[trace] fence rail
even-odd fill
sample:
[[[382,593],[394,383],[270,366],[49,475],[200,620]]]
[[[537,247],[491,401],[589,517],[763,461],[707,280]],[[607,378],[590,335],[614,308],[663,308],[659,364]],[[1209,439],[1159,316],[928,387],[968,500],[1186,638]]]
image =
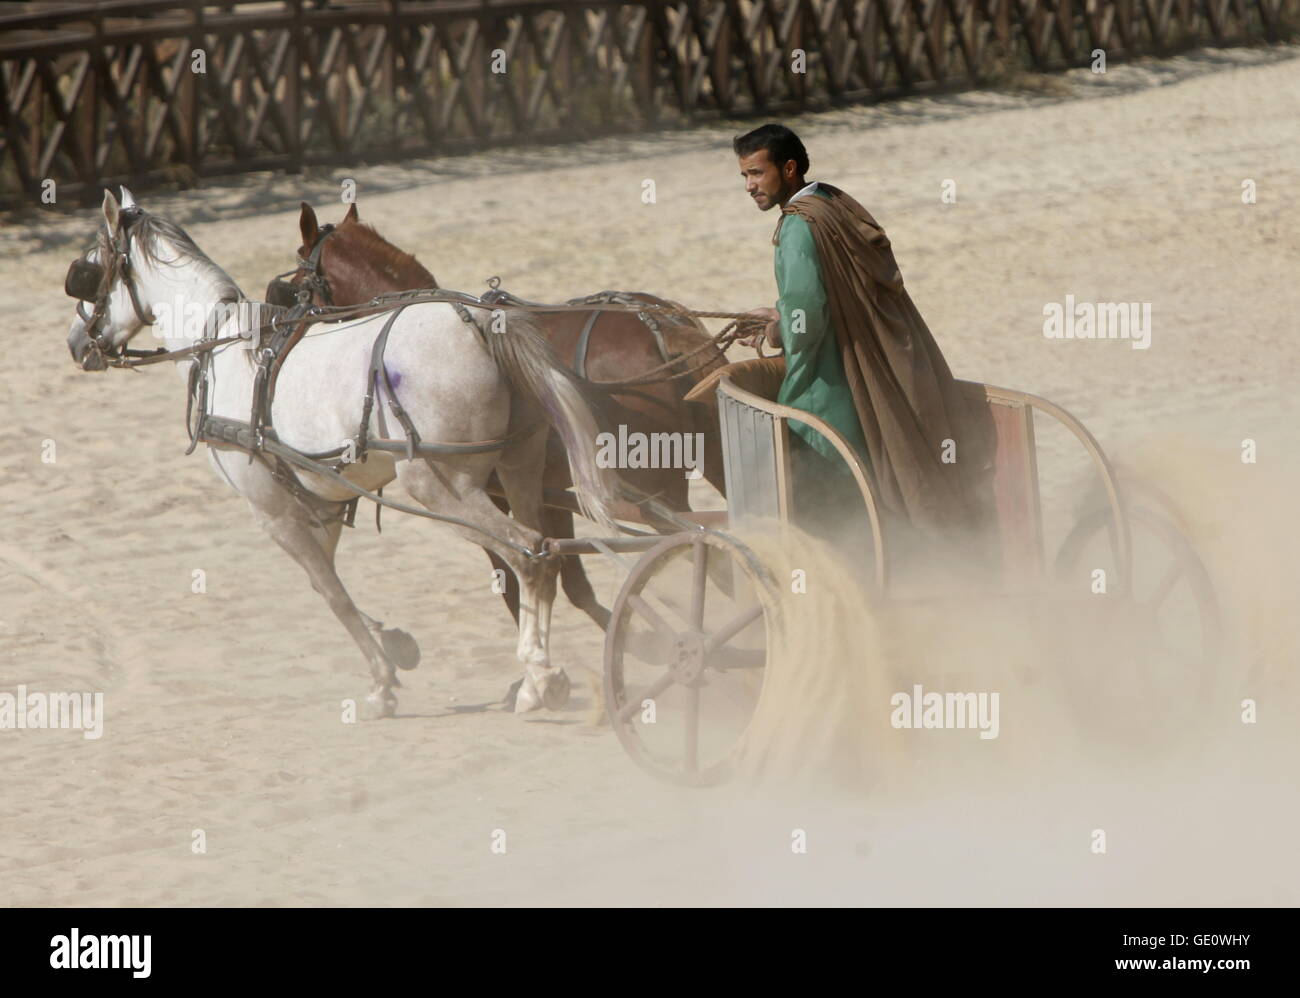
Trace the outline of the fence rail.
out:
[[[310,164],[373,162],[530,140],[557,140],[654,128],[714,115],[789,111],[939,87],[977,86],[1010,65],[1040,71],[1087,64],[1101,48],[1109,61],[1212,42],[1276,40],[1294,28],[1300,0],[491,0],[346,0],[319,7],[309,0],[204,3],[200,0],[108,0],[98,3],[33,3],[0,15],[0,207],[40,201],[52,180],[61,199],[91,196],[111,182],[195,181],[204,176],[264,169],[297,171]]]

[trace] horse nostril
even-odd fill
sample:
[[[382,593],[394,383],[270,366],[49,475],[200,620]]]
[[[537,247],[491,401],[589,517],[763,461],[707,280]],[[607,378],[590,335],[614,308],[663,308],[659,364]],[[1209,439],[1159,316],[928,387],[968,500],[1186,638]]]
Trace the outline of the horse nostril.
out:
[[[91,348],[91,344],[87,342],[78,344],[69,343],[69,350],[73,360],[83,371],[101,371],[106,370],[107,366],[100,352]]]

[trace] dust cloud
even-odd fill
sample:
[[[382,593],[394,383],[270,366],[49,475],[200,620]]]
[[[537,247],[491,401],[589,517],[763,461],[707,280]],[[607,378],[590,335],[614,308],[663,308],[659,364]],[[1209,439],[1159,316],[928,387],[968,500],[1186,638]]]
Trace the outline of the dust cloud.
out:
[[[1117,456],[1134,530],[1134,592],[1095,593],[1075,577],[1049,574],[1035,593],[999,598],[1000,582],[940,599],[881,600],[836,543],[769,525],[740,534],[772,571],[775,611],[766,682],[739,755],[738,814],[784,815],[806,836],[807,866],[767,899],[773,903],[1205,905],[1296,904],[1300,899],[1300,867],[1289,844],[1298,826],[1295,596],[1300,590],[1300,547],[1293,509],[1300,471],[1279,431],[1268,437],[1273,454],[1243,462],[1249,448],[1206,444],[1207,434],[1188,432],[1149,437]],[[920,708],[895,706],[918,693],[997,694],[996,737],[980,738],[980,714],[972,709],[961,728],[896,726],[921,718]]]

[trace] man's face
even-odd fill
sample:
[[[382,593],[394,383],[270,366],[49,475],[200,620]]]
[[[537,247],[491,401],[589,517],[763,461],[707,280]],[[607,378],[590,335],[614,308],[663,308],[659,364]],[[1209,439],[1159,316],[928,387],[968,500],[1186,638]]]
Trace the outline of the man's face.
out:
[[[794,191],[796,165],[793,159],[785,162],[781,170],[772,162],[766,149],[762,149],[754,153],[739,158],[740,171],[745,183],[746,191],[754,200],[760,210],[766,211],[786,200]]]

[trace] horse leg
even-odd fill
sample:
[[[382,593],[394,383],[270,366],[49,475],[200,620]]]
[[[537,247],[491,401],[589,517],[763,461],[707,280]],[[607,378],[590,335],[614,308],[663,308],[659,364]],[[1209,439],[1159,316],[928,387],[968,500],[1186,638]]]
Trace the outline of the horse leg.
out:
[[[487,555],[492,566],[495,578],[497,571],[501,573],[500,578],[504,579],[504,588],[502,596],[517,626],[519,621],[519,590],[518,581],[512,569],[500,556],[485,546],[484,550]],[[493,503],[502,513],[509,514],[509,506],[505,498],[495,495],[489,495]]]
[[[421,657],[419,646],[408,632],[396,627],[386,628],[380,622],[357,610],[385,654],[398,669],[409,671],[418,665]],[[332,566],[343,528],[342,518],[340,514],[329,521],[322,532],[314,527],[314,533],[318,538],[325,554]]]
[[[334,567],[334,555],[342,523],[333,523],[323,529],[307,520],[301,510],[291,507],[271,511],[254,505],[255,514],[264,530],[305,570],[314,589],[322,596],[364,655],[370,668],[373,686],[366,698],[365,717],[372,718],[393,716],[397,703],[393,688],[400,685],[392,662],[385,650],[384,632],[378,623],[360,612],[351,600]],[[418,662],[418,648],[414,657]]]
[[[556,709],[568,700],[569,682],[563,671],[550,667],[547,640],[558,571],[553,559],[530,556],[509,545],[513,544],[539,553],[542,536],[536,525],[540,519],[534,507],[540,508],[540,463],[529,483],[537,498],[530,504],[514,481],[501,474],[515,517],[506,516],[494,505],[487,493],[460,475],[458,483],[441,468],[436,472],[428,461],[400,462],[397,476],[406,491],[433,512],[461,519],[479,529],[475,530],[453,525],[453,529],[475,544],[492,550],[514,571],[520,585],[519,628],[517,655],[524,667],[524,677],[513,708],[517,713],[543,706]]]
[[[610,621],[610,611],[599,602],[584,568],[581,558],[569,557],[560,560],[560,577],[564,592],[573,605],[588,615],[603,631]],[[571,512],[547,507],[542,512],[542,524],[546,535],[557,539],[574,537],[574,517]]]
[[[567,702],[571,683],[562,669],[551,666],[549,656],[549,633],[558,572],[564,559],[547,558],[524,565],[520,577],[521,603],[520,656],[526,666],[519,687],[511,689],[515,696],[514,711],[523,712],[544,705],[553,710]],[[540,533],[549,523],[545,515],[543,484],[548,457],[549,429],[540,421],[537,432],[507,447],[500,457],[496,470],[515,519],[525,527]],[[520,411],[515,418],[526,417],[527,409]],[[568,534],[572,536],[572,522],[570,518]]]
[[[543,476],[543,506],[541,514],[541,529],[546,536],[558,539],[567,539],[574,537],[574,516],[568,510],[544,506],[544,495],[547,487],[563,490],[572,486],[567,459],[556,434],[550,434],[547,439]],[[572,604],[587,614],[603,631],[610,617],[609,611],[600,604],[588,579],[581,558],[569,557],[560,559],[560,576],[564,591]]]

